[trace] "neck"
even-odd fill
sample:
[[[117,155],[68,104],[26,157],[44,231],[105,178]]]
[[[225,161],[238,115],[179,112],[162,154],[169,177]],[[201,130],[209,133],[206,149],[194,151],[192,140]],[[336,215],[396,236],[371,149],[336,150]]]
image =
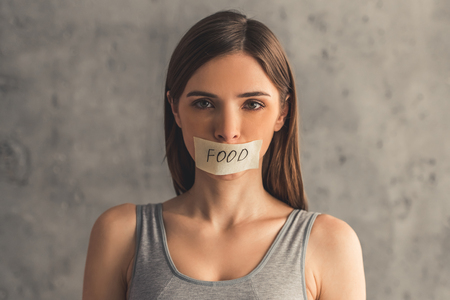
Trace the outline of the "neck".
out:
[[[200,218],[211,223],[219,228],[226,228],[255,218],[267,212],[276,200],[269,194],[265,190],[262,182],[261,169],[248,170],[239,174],[232,174],[224,176],[212,176],[196,168],[195,182],[192,188],[183,195],[182,204],[185,212],[193,217]]]

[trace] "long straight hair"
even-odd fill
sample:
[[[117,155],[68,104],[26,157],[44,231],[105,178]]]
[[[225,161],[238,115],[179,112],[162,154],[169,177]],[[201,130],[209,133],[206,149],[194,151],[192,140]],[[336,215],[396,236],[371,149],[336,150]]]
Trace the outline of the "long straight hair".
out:
[[[242,52],[255,58],[279,91],[281,108],[288,104],[289,109],[284,125],[281,130],[275,132],[268,149],[263,158],[262,172],[264,188],[273,196],[294,208],[307,210],[307,201],[304,190],[300,166],[297,100],[293,74],[285,53],[281,45],[273,33],[265,25],[258,21],[249,19],[244,15],[235,11],[221,11],[202,19],[191,28],[182,38],[174,51],[169,64],[165,87],[165,128],[166,156],[176,194],[179,195],[189,190],[193,186],[195,179],[195,163],[185,146],[181,130],[177,125],[166,92],[170,93],[171,101],[176,105],[185,88],[188,81],[197,69],[215,57]]]

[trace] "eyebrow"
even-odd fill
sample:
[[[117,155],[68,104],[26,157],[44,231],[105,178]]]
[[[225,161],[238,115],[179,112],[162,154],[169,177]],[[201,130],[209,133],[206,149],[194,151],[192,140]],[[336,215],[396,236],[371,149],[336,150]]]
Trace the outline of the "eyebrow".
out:
[[[254,92],[249,92],[241,94],[238,95],[239,98],[245,98],[259,96],[266,96],[271,97],[270,94],[260,91],[256,91]],[[213,98],[218,98],[218,96],[214,94],[206,92],[200,91],[192,91],[187,94],[187,97],[195,96],[199,96]]]

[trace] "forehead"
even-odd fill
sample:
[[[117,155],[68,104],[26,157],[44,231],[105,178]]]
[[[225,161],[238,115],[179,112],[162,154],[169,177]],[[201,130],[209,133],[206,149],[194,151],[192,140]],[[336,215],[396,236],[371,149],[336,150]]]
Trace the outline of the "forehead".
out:
[[[213,93],[224,96],[240,94],[253,91],[263,91],[273,96],[278,95],[278,91],[273,83],[254,57],[244,53],[235,53],[224,56],[214,58],[209,61],[198,69],[189,80],[183,93],[185,95],[193,90],[200,90]]]

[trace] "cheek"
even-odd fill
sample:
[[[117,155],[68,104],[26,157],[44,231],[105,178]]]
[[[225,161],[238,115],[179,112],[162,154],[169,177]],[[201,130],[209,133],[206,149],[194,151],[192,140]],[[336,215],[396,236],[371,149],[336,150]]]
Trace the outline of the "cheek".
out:
[[[265,136],[263,139],[263,142],[261,148],[260,155],[261,160],[263,156],[264,156],[268,149],[270,145],[273,135],[273,134],[269,136]]]
[[[264,120],[256,121],[256,120],[247,126],[247,134],[252,141],[258,139],[263,140],[260,153],[260,158],[262,158],[266,152],[272,140],[274,132],[274,120],[265,118]],[[260,124],[256,127],[255,124]]]
[[[183,126],[181,130],[182,130],[183,139],[186,147],[193,160],[195,156],[194,142],[193,137],[206,137],[204,130],[208,128],[202,120],[201,118],[191,118],[183,114],[180,118]]]
[[[193,135],[188,131],[184,129],[182,129],[182,134],[184,142],[185,145],[191,157],[194,159],[195,155],[194,148]]]

